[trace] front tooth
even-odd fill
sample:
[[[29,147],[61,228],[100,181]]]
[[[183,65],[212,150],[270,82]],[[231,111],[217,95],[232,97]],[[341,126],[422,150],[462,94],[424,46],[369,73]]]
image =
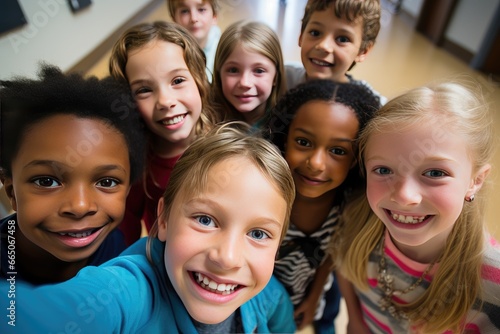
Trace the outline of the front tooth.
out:
[[[221,285],[220,283],[217,287],[217,290],[221,292],[225,291],[226,287],[226,284],[221,283]]]
[[[204,277],[203,279],[203,283],[208,286],[210,282],[207,277]]]
[[[413,223],[413,217],[411,216],[407,216],[405,220],[406,223]]]
[[[209,288],[216,290],[218,285],[217,284],[216,282],[212,281],[210,281],[209,286]]]

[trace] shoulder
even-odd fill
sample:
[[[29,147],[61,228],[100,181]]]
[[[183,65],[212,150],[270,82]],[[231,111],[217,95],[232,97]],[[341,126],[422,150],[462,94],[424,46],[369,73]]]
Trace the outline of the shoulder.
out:
[[[119,255],[126,247],[124,236],[122,231],[116,228],[107,236],[103,242],[96,251],[91,257],[89,261],[89,265],[93,265],[97,266]]]
[[[305,69],[302,64],[303,63],[297,62],[287,62],[285,65],[285,74],[287,85],[287,90],[294,88],[300,84],[305,82],[306,80],[306,73]]]

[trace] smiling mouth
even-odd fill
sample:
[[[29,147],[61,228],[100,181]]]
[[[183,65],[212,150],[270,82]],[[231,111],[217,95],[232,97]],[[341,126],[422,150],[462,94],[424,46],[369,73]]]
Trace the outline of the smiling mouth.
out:
[[[314,64],[319,66],[328,67],[333,67],[334,65],[332,63],[326,62],[319,60],[311,58],[310,57],[310,61]]]
[[[403,215],[395,213],[392,213],[392,212],[388,210],[389,213],[392,218],[396,221],[400,223],[409,224],[417,224],[421,223],[425,220],[430,217],[429,215],[423,216]]]
[[[59,235],[64,236],[69,236],[75,238],[82,238],[87,237],[94,233],[102,228],[101,226],[100,228],[96,228],[85,231],[79,232],[58,232]]]
[[[193,272],[193,277],[194,275],[195,280],[198,284],[200,286],[204,289],[211,292],[223,295],[227,295],[233,293],[241,286],[237,284],[232,284],[218,283],[203,275],[197,272]]]
[[[165,119],[160,122],[164,125],[174,125],[179,123],[183,121],[186,116],[186,114],[182,115],[181,115],[166,119]]]

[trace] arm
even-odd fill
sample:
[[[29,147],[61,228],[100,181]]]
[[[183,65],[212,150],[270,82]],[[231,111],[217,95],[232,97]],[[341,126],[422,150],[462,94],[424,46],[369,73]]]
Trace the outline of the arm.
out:
[[[371,333],[367,327],[364,322],[360,303],[353,286],[340,272],[336,271],[337,282],[342,295],[345,300],[347,309],[348,316],[348,320],[347,333],[350,334],[367,333]]]
[[[315,313],[319,302],[321,297],[328,277],[331,272],[332,260],[328,255],[324,262],[319,266],[317,270],[314,278],[310,285],[309,291],[302,303],[296,308],[295,313],[295,318],[299,318],[300,322],[297,326],[299,330],[302,329],[313,322]]]

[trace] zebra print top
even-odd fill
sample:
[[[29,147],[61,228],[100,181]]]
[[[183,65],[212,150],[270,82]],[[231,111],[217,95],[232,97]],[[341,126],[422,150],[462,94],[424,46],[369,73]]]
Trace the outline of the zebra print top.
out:
[[[299,305],[303,300],[308,288],[314,277],[317,269],[323,261],[333,232],[338,222],[340,207],[335,205],[330,211],[326,220],[321,226],[320,229],[309,235],[304,234],[291,223],[278,254],[278,260],[275,262],[274,275],[280,280],[287,290],[295,307]]]

